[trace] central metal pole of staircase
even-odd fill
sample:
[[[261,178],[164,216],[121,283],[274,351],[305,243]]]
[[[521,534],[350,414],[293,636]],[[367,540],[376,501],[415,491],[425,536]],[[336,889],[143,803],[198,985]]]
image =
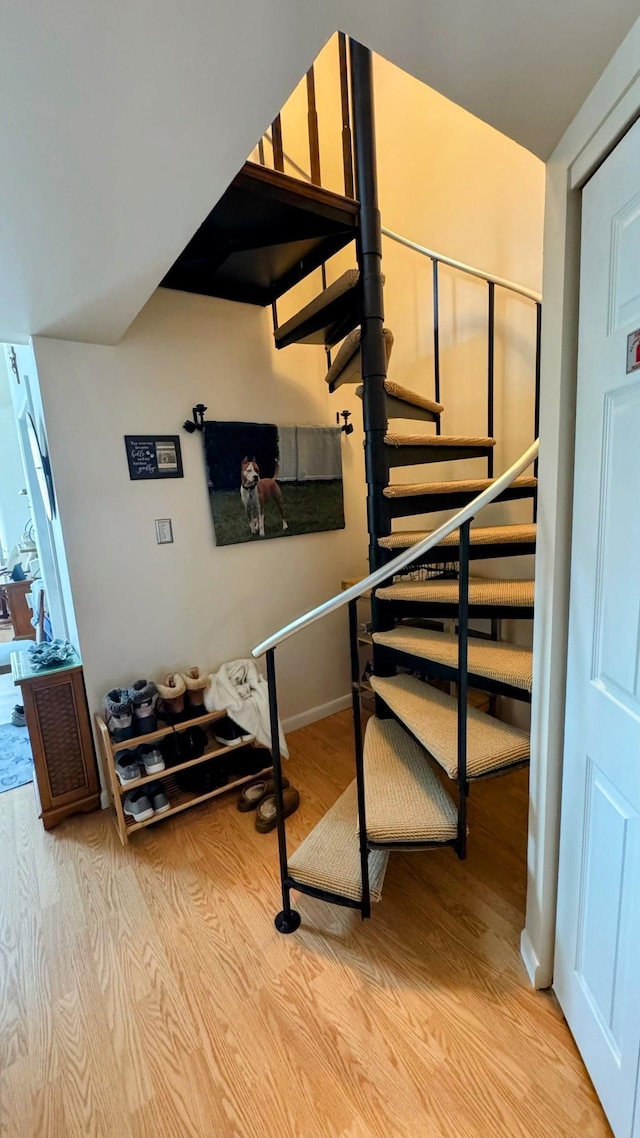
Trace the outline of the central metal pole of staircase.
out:
[[[383,287],[381,266],[382,246],[381,224],[378,203],[372,56],[370,51],[354,40],[350,40],[351,77],[353,107],[356,192],[360,205],[360,225],[358,255],[362,293],[362,333],[361,348],[365,445],[365,466],[367,485],[367,515],[369,538],[369,563],[371,571],[383,564],[383,552],[378,545],[378,538],[389,534],[391,530],[389,506],[383,492],[388,483],[389,470],[384,439],[387,427],[386,400],[384,385],[386,374],[386,355],[383,331],[384,324]]]

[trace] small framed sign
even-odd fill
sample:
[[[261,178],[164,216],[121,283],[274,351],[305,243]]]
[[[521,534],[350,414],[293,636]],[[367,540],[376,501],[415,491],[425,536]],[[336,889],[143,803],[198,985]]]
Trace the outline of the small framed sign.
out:
[[[640,329],[638,329],[628,335],[627,342],[627,366],[626,370],[627,374],[640,369]]]
[[[130,477],[133,480],[183,478],[183,469],[179,436],[137,435],[124,436]]]

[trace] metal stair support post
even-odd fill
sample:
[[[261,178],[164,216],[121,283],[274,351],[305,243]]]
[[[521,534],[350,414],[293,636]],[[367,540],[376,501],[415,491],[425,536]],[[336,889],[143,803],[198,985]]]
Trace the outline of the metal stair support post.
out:
[[[290,899],[290,888],[287,883],[289,875],[288,870],[282,777],[275,663],[275,649],[271,648],[267,653],[266,657],[269,700],[271,747],[274,781],[274,792],[276,811],[279,859],[283,906],[282,910],[276,917],[274,922],[278,931],[284,934],[296,931],[301,922],[300,914],[291,908]]]
[[[361,913],[363,919],[370,917],[370,892],[368,866],[368,851],[365,804],[365,782],[359,669],[357,601],[352,601],[348,606],[349,623],[352,699],[354,730],[354,742],[356,777],[359,833],[359,845],[361,872]]]
[[[471,518],[460,527],[459,566],[458,660],[458,690],[457,739],[458,761],[457,783],[458,791],[458,821],[457,854],[462,861],[466,856],[467,832],[467,801],[469,786],[467,776],[467,709],[468,687],[468,644],[470,537]]]
[[[378,205],[372,58],[371,52],[356,41],[350,39],[350,48],[355,150],[356,192],[360,205],[360,226],[358,244],[358,257],[362,290],[361,349],[365,443],[365,468],[368,492],[367,501],[367,515],[369,538],[369,563],[371,571],[383,564],[383,555],[377,539],[391,532],[390,508],[383,492],[389,481],[389,470],[384,439],[387,428],[386,397],[384,386],[386,375],[386,354],[383,333],[384,314],[381,264],[382,248],[381,220]]]

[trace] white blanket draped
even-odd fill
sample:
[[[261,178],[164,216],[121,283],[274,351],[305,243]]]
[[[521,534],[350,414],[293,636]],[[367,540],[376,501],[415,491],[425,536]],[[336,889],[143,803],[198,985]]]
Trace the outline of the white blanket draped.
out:
[[[233,721],[245,730],[255,736],[257,742],[267,747],[271,747],[270,722],[267,682],[258,669],[253,659],[241,659],[224,664],[216,673],[209,675],[209,684],[204,694],[204,703],[208,712],[225,710]],[[286,758],[290,757],[281,724],[279,721],[280,746],[281,754]]]

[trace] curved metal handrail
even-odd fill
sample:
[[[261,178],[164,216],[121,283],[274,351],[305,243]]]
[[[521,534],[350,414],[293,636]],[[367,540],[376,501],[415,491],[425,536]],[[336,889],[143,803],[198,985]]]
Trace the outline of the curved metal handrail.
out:
[[[521,295],[537,303],[541,303],[542,299],[541,294],[502,277],[481,270],[427,248],[382,226],[382,234],[392,240],[404,246],[425,256],[431,260],[448,266]]]
[[[537,439],[517,461],[466,506],[427,537],[357,583],[299,617],[257,645],[252,651],[252,656],[258,658],[276,647],[285,640],[317,621],[345,606],[368,591],[380,585],[418,559],[460,526],[471,519],[481,510],[497,498],[538,456],[539,440]]]

